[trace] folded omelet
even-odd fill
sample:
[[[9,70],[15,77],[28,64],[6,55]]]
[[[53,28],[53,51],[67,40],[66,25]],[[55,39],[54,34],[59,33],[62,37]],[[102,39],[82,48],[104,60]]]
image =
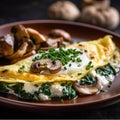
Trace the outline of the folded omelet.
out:
[[[76,97],[80,92],[79,88],[74,87],[75,83],[78,82],[79,80],[79,85],[76,87],[80,87],[86,84],[87,84],[86,88],[87,87],[89,86],[94,88],[94,86],[98,83],[95,81],[99,81],[98,77],[99,77],[95,71],[102,71],[100,70],[104,68],[104,72],[105,70],[109,73],[106,77],[104,75],[104,79],[108,77],[109,79],[111,74],[115,76],[116,75],[119,63],[120,54],[118,49],[112,40],[112,36],[108,35],[103,38],[100,38],[96,40],[93,40],[84,42],[80,42],[74,43],[62,48],[55,48],[57,49],[52,48],[47,51],[45,51],[39,50],[37,54],[19,61],[15,64],[9,65],[0,66],[0,89],[3,88],[7,90],[6,94],[7,93],[16,95],[21,98],[30,100],[28,99],[46,100],[50,100],[56,98],[68,98],[70,99]],[[52,60],[52,63],[56,61],[60,61],[61,65],[60,69],[56,72],[50,73],[52,72],[48,69],[37,69],[37,73],[34,69],[34,67],[38,67],[40,61],[38,60],[48,60],[46,61]],[[98,92],[99,90],[103,88],[103,84],[104,82],[103,81],[99,83],[100,87],[96,86],[98,87],[97,91],[95,91],[96,89],[91,92],[89,91],[91,88],[87,89],[88,91],[84,94],[90,94]],[[20,92],[16,92],[17,87],[22,91],[22,93]],[[116,65],[112,65],[113,63],[109,61],[114,61],[115,64],[116,61]],[[46,62],[45,66],[47,66],[45,68],[50,64]],[[103,77],[100,72],[99,76],[100,75]],[[95,79],[96,77],[94,76],[97,76],[97,80]],[[21,89],[20,89],[20,85],[22,86]],[[114,70],[114,66],[116,67]],[[80,95],[82,95],[82,91]],[[36,96],[34,95],[36,92]],[[112,57],[115,56],[117,57]],[[112,77],[111,80],[113,79]]]

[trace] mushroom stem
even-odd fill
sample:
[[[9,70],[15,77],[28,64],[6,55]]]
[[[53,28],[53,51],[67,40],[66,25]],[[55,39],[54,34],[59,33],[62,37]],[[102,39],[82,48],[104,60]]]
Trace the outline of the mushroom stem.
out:
[[[33,50],[29,52],[24,55],[23,56],[23,57],[18,58],[11,60],[10,64],[11,62],[11,64],[16,63],[16,62],[26,58],[36,54],[36,52],[37,51]]]
[[[30,37],[35,43],[36,44],[41,43],[46,41],[46,38],[43,36],[45,35],[43,35],[36,30],[35,30],[31,28],[27,28],[28,34],[29,32]]]
[[[28,44],[27,42],[23,42],[23,43],[15,53],[10,56],[5,57],[9,59],[14,59],[22,57],[26,52]]]

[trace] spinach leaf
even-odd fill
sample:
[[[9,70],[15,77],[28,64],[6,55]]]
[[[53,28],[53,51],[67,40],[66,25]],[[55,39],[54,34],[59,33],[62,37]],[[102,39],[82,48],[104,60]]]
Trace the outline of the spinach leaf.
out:
[[[20,94],[20,93],[22,90],[24,86],[24,83],[17,83],[12,86],[11,87],[12,91],[13,89],[16,94]]]
[[[44,84],[43,83],[39,90],[39,93],[42,93],[49,96],[50,94],[51,96],[50,87],[51,85],[47,83]]]
[[[27,93],[24,89],[23,91],[24,83],[17,83],[11,87],[12,91],[13,89],[15,93],[19,95],[22,99],[29,100],[33,98],[33,95],[31,93]]]
[[[2,82],[0,82],[0,92],[4,93],[8,93],[9,92],[8,87],[8,83]]]
[[[19,92],[20,97],[26,100],[31,100],[33,97],[34,96],[30,93],[25,92],[25,90],[23,90]]]
[[[115,69],[112,65],[109,64],[103,67],[98,68],[95,70],[97,74],[101,74],[99,75],[107,77],[110,75],[116,75],[117,73]]]
[[[97,82],[95,78],[92,77],[92,75],[88,74],[80,80],[80,84],[82,85],[86,84],[89,85],[93,85],[97,83],[95,82]]]
[[[66,98],[72,99],[76,97],[77,96],[76,92],[73,87],[72,84],[67,84],[66,83],[65,88],[64,87],[62,93],[63,91],[63,97]]]

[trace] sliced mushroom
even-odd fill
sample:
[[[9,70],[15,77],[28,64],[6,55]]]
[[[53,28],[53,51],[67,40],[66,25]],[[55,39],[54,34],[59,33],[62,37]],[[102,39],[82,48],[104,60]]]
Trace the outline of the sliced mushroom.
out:
[[[98,80],[97,79],[96,84],[92,85],[85,84],[83,85],[80,84],[79,81],[77,81],[74,83],[74,87],[77,92],[81,95],[90,95],[95,94],[101,89],[102,83]]]
[[[30,52],[36,49],[36,45],[31,41],[33,40],[28,40],[27,44],[28,42],[28,45],[26,53]]]
[[[49,38],[47,39],[47,43],[49,46],[50,47],[57,48],[61,47],[61,46],[63,43],[63,38],[61,37],[57,38]]]
[[[63,37],[63,40],[68,41],[72,40],[71,39],[71,35],[67,32],[61,29],[54,29],[50,32],[49,36],[50,36],[54,38]]]
[[[12,35],[8,34],[6,36],[2,37],[0,37],[0,56],[3,57],[10,55],[12,55],[14,51],[14,37]]]
[[[61,67],[62,66],[60,61],[59,60],[55,61],[53,61],[49,59],[43,59],[39,60],[35,62],[34,61],[31,65],[31,72],[36,73],[40,73],[42,71],[47,70],[52,74],[54,74],[60,71]]]
[[[51,65],[51,60],[49,59],[41,59],[43,60],[39,60],[37,61],[32,63],[31,66],[31,72],[38,73],[39,73],[43,70],[47,69],[48,64],[50,67]]]
[[[30,37],[35,43],[36,44],[44,42],[46,42],[46,40],[45,36],[38,32],[38,31],[31,28],[27,28],[28,34],[29,32]]]
[[[50,73],[53,74],[58,73],[61,69],[62,65],[60,61],[58,60],[54,61],[52,61],[52,65],[49,69]]]
[[[30,37],[27,30],[26,29],[23,25],[15,25],[17,26],[13,26],[11,29],[12,34],[13,33],[17,43],[18,43],[18,44],[22,42],[20,41],[24,42],[22,41],[27,41],[31,38]]]
[[[36,51],[34,50],[31,51],[25,54],[21,57],[20,58],[12,59],[10,62],[11,64],[16,63],[16,62],[26,58],[36,54]]]
[[[27,50],[28,43],[27,42],[23,42],[22,44],[15,53],[10,56],[5,57],[9,59],[14,59],[22,57],[26,52]]]

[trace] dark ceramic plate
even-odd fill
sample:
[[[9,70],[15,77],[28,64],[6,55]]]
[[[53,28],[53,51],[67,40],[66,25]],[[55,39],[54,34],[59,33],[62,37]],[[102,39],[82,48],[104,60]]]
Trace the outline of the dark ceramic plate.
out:
[[[106,92],[103,92],[99,94],[90,96],[80,97],[76,99],[72,100],[65,100],[63,103],[59,101],[39,102],[24,101],[10,95],[4,96],[1,93],[0,98],[0,105],[11,107],[13,107],[17,109],[27,110],[37,112],[43,112],[49,114],[57,112],[73,111],[77,111],[100,108],[109,105],[113,104],[120,101],[120,73],[115,79],[111,88],[108,88]],[[4,35],[10,32],[10,28],[14,25],[18,24],[22,24],[26,26],[26,27],[30,27],[40,31],[42,33],[46,34],[51,31],[50,30],[54,28],[58,28],[63,29],[67,31],[72,35],[74,41],[75,40],[80,41],[98,39],[99,37],[103,37],[108,34],[112,35],[114,41],[118,46],[120,49],[120,35],[118,35],[112,32],[96,27],[84,24],[78,23],[69,22],[59,21],[42,20],[44,21],[36,20],[38,21],[33,20],[35,21],[29,21],[13,23],[1,26],[0,27],[0,35]]]

